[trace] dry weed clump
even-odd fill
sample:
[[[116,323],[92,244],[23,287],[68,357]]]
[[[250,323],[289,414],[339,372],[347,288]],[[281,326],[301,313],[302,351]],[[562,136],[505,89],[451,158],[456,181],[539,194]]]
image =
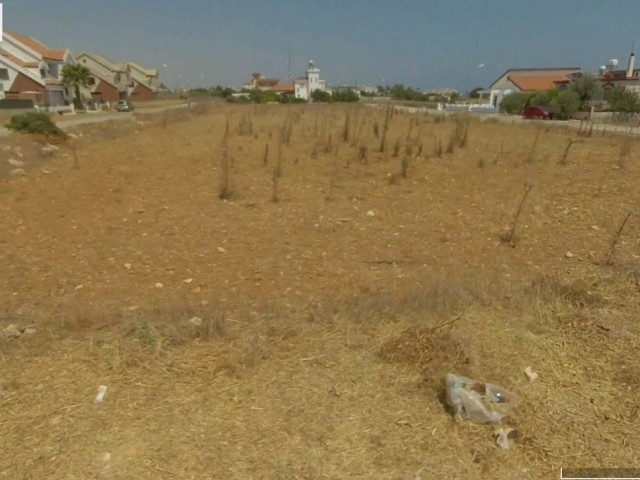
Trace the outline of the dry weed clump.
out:
[[[470,121],[467,117],[463,116],[455,116],[455,125],[454,130],[450,138],[451,152],[447,153],[452,153],[455,148],[466,148],[468,141],[468,133]]]
[[[454,338],[453,333],[425,327],[417,327],[406,330],[396,337],[385,342],[376,354],[385,362],[406,364],[420,372],[422,380],[438,390],[443,389],[443,379],[447,373],[454,372],[465,376],[472,377],[477,373],[474,369],[474,364],[471,353],[464,343]]]

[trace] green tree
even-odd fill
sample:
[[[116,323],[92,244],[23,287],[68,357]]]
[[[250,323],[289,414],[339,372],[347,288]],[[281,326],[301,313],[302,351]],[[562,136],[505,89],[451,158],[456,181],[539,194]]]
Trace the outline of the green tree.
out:
[[[351,89],[340,89],[332,92],[331,98],[332,96],[332,101],[337,102],[359,102],[359,97],[357,93]]]
[[[603,91],[600,82],[600,80],[592,75],[582,75],[575,78],[569,85],[569,90],[575,93],[579,99],[581,108],[587,107],[590,101],[603,99]]]
[[[332,97],[330,93],[322,90],[314,90],[311,94],[311,98],[313,102],[320,103],[328,103],[332,101]]]
[[[640,96],[634,92],[626,90],[621,87],[609,90],[606,95],[606,100],[614,111],[624,114],[640,113]]]
[[[552,99],[550,95],[550,92],[546,91],[540,91],[542,92],[537,92],[531,96],[528,101],[527,105],[548,106]]]
[[[479,92],[485,89],[482,88],[484,87],[476,87],[469,92],[469,98],[476,99],[480,97],[480,96]]]
[[[500,110],[505,113],[510,114],[519,114],[526,105],[528,105],[532,95],[530,94],[518,92],[514,92],[507,95],[503,98],[500,104]]]
[[[577,93],[571,90],[566,90],[559,93],[557,97],[552,99],[549,105],[550,110],[554,117],[560,119],[568,119],[580,109],[581,105],[580,99]]]
[[[74,92],[74,103],[77,108],[82,109],[82,101],[80,91],[80,87],[88,87],[88,82],[91,72],[86,66],[79,64],[66,64],[62,70],[62,80],[65,86],[73,88]]]

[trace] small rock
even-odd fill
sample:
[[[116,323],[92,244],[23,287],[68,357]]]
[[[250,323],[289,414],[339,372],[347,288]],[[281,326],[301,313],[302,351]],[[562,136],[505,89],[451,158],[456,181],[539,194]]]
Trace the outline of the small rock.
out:
[[[225,249],[222,247],[217,247],[217,251],[220,253],[226,253],[226,249]]]
[[[128,270],[132,268],[132,264],[130,263],[125,263],[124,266],[124,268],[128,269]]]
[[[26,335],[31,335],[36,333],[36,329],[33,327],[26,327],[23,333]]]
[[[99,460],[100,470],[101,468],[102,473],[106,473],[110,468],[111,464],[111,454],[108,452],[104,452],[106,453],[101,454]]]
[[[565,258],[573,258],[574,256],[574,254],[572,252],[568,251],[565,254]]]
[[[594,225],[590,228],[593,230],[598,231],[599,229],[600,228],[596,225]]]
[[[17,176],[22,177],[26,175],[26,173],[24,169],[20,168],[16,168],[16,169],[11,170],[10,174],[13,176]]]
[[[191,284],[193,281],[193,279],[191,278],[189,278],[182,281],[186,284]]]
[[[22,335],[22,331],[14,324],[9,324],[6,328],[2,330],[2,336],[5,338],[18,338]]]
[[[533,382],[534,381],[538,378],[538,374],[532,370],[533,369],[529,366],[524,369],[524,371],[525,375],[529,381],[529,382]]]
[[[189,321],[192,325],[197,326],[203,325],[202,324],[202,319],[199,317],[194,317],[189,320]]]
[[[164,285],[162,283],[158,282],[155,284],[155,288],[156,288],[160,289],[164,287]]]
[[[41,148],[41,150],[44,152],[51,152],[55,151],[59,149],[60,148],[54,145],[49,144]]]
[[[22,168],[25,166],[25,162],[11,158],[6,161],[15,168]]]
[[[370,210],[366,212],[366,215],[370,217],[375,217],[376,215],[374,211],[372,210]]]
[[[77,285],[75,288],[76,291],[80,290],[85,287],[83,286],[85,285],[79,284],[81,285]]]

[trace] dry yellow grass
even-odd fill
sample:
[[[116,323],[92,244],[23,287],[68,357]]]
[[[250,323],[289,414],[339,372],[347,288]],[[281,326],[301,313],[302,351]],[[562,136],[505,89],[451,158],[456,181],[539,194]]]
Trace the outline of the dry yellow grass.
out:
[[[639,464],[638,287],[638,219],[629,220],[609,267],[603,260],[625,208],[639,204],[637,159],[631,151],[622,166],[618,160],[620,137],[577,138],[563,166],[559,163],[571,133],[529,125],[506,125],[470,120],[465,148],[434,158],[438,142],[447,147],[456,122],[401,114],[390,115],[385,151],[379,153],[385,110],[315,106],[220,107],[176,114],[164,129],[161,115],[143,117],[144,124],[86,126],[77,142],[80,169],[63,147],[47,165],[47,174],[31,168],[26,178],[7,180],[0,191],[2,275],[0,279],[1,324],[35,325],[36,334],[0,341],[0,478],[283,478],[461,478],[550,478],[563,466],[631,466]],[[489,427],[454,422],[442,403],[443,377],[449,370],[492,381],[516,392],[518,399],[512,421],[522,437],[509,451],[497,449]],[[521,212],[515,249],[499,241],[516,211],[525,181],[537,182]],[[226,134],[231,201],[219,200],[221,143]],[[92,404],[99,384],[109,386],[105,404]],[[274,169],[279,164],[278,203],[272,202]],[[522,371],[530,365],[540,377],[529,385]]]

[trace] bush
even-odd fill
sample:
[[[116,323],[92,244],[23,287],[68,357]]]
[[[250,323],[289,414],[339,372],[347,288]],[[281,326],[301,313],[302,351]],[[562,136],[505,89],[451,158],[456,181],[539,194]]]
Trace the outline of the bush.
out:
[[[553,118],[561,119],[565,120],[568,119],[580,109],[581,105],[579,96],[573,91],[568,90],[562,92],[555,98],[553,98],[549,104],[550,110],[553,115]]]
[[[326,103],[331,102],[332,98],[330,93],[320,90],[316,90],[311,93],[311,98],[314,102],[321,103]]]
[[[303,99],[294,97],[293,95],[280,95],[278,99],[279,103],[286,104],[290,104],[305,103],[307,102]]]
[[[350,89],[342,89],[333,92],[331,96],[332,101],[337,102],[358,102],[359,98],[358,94],[354,91]]]
[[[19,132],[44,135],[48,137],[66,137],[66,135],[51,119],[48,114],[41,112],[29,112],[24,114],[13,115],[10,120],[6,125],[8,129]]]
[[[606,93],[606,100],[614,111],[625,114],[640,113],[640,96],[634,92],[626,90],[623,88],[615,88]]]
[[[528,105],[541,106],[548,106],[551,100],[550,95],[546,92],[538,92],[529,98]]]
[[[505,96],[502,101],[500,105],[500,110],[505,113],[510,114],[519,114],[526,105],[527,105],[531,98],[531,94],[515,92]]]

